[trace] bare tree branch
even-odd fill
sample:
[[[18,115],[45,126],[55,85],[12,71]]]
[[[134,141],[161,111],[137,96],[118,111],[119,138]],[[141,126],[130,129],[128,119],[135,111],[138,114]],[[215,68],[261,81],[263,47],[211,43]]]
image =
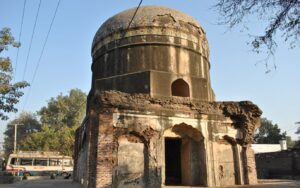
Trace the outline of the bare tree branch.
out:
[[[251,42],[252,50],[259,53],[265,50],[270,54],[274,54],[276,50],[278,43],[275,39],[276,34],[280,33],[285,42],[289,42],[291,48],[299,46],[300,26],[300,0],[218,0],[214,7],[220,14],[220,24],[225,24],[232,28],[237,26],[244,22],[246,18],[251,16],[256,15],[259,20],[266,20],[267,24],[262,35],[252,36]]]

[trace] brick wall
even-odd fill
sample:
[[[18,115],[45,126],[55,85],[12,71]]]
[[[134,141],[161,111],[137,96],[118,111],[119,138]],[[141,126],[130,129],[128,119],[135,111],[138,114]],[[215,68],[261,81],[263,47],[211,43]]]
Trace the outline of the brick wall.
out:
[[[112,175],[113,165],[113,146],[114,148],[113,139],[113,132],[112,117],[112,113],[107,112],[105,113],[100,114],[99,119],[100,119],[99,123],[100,123],[99,129],[97,147],[98,145],[96,161],[97,160],[96,175],[96,188],[106,188],[111,187],[113,174]]]
[[[96,172],[97,162],[97,151],[98,143],[99,125],[99,121],[97,113],[93,110],[91,110],[90,113],[90,118],[88,128],[88,139],[87,141],[89,142],[88,153],[89,153],[88,158],[88,170],[87,168],[88,176],[88,187],[91,188],[95,188],[96,186],[96,178],[97,170]]]

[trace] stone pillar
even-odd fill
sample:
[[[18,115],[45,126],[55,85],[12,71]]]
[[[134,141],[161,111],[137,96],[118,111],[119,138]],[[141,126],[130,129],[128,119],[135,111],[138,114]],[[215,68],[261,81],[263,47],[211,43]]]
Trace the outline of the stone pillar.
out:
[[[215,166],[217,166],[216,163],[214,152],[214,145],[212,141],[208,141],[206,138],[204,141],[206,152],[206,162],[207,180],[207,185],[208,187],[217,185],[216,179]]]
[[[233,156],[234,160],[235,176],[235,181],[236,185],[242,185],[242,178],[241,174],[242,176],[240,165],[240,154],[239,149],[237,143],[233,143],[235,144],[232,144]]]
[[[244,185],[245,183],[244,168],[243,155],[243,151],[242,149],[243,147],[239,145],[237,145],[236,148],[236,156],[238,168],[239,177],[237,178],[239,178],[238,182],[241,183],[238,185]]]
[[[245,184],[250,184],[248,185],[257,184],[257,178],[256,167],[254,151],[252,150],[250,146],[246,146],[248,147],[243,147],[243,151],[242,152],[243,154],[244,168]]]

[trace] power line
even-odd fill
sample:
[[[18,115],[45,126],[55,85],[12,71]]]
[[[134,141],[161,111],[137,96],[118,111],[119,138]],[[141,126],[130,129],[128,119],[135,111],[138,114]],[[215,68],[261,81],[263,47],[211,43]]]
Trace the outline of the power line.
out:
[[[286,131],[287,132],[294,131],[294,130],[299,128],[300,127],[295,127]]]
[[[23,26],[24,17],[25,13],[25,9],[27,0],[24,0],[24,2],[22,14],[21,23],[20,30],[18,38],[19,43],[21,41],[21,37]],[[18,59],[19,55],[19,51],[20,47],[18,47],[17,52],[16,59],[15,68],[15,72],[14,81],[16,76],[17,71]]]
[[[133,21],[133,20],[135,17],[137,13],[137,12],[139,9],[143,1],[144,0],[140,0],[140,1],[135,11],[133,16],[128,25],[127,28],[124,33],[123,36],[123,38],[130,27]]]
[[[24,80],[27,68],[27,66],[28,62],[31,49],[33,38],[35,33],[35,29],[36,27],[37,21],[39,14],[39,12],[41,4],[41,0],[39,0],[39,3],[36,16],[35,19],[33,30],[30,41],[29,49],[28,52],[25,64],[25,68],[24,68],[22,80]]]
[[[31,89],[33,85],[38,69],[44,52],[49,36],[55,19],[57,13],[61,0],[59,0],[56,7],[54,14],[52,18],[50,26],[47,33],[46,38],[43,45],[42,50],[40,54],[39,58],[36,65],[32,79],[30,83],[29,90],[25,100],[24,105],[22,110],[23,112],[26,105],[31,92]]]

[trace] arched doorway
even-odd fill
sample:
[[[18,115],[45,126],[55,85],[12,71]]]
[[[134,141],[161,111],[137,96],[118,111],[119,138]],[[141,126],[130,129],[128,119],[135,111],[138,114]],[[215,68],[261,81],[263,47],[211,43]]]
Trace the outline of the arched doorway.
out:
[[[174,81],[171,86],[172,94],[172,96],[186,97],[190,97],[190,95],[189,86],[187,82],[186,82],[182,79],[178,79]]]
[[[207,186],[206,158],[206,155],[204,145],[204,139],[201,132],[189,125],[182,123],[183,124],[176,125],[170,129],[166,130],[164,134],[164,173],[164,179],[165,185],[186,186]]]

